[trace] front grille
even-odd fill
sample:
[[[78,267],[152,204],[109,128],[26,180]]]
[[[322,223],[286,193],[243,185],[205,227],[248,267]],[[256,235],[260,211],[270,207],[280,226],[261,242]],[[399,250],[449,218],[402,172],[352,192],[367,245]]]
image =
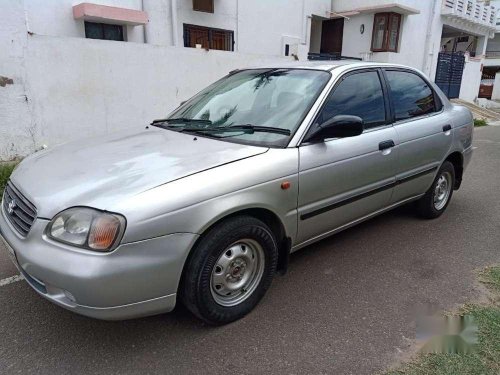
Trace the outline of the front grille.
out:
[[[24,237],[28,234],[36,217],[36,207],[27,199],[9,182],[8,183],[4,191],[3,202],[3,207],[6,217],[17,231]]]

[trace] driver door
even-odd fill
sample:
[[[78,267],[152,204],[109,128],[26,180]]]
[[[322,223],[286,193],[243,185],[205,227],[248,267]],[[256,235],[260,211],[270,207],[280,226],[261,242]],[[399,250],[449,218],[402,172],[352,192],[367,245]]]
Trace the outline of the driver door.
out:
[[[388,206],[394,188],[397,163],[398,143],[397,134],[390,124],[388,100],[379,69],[353,71],[345,75],[333,89],[320,112],[315,123],[321,123],[337,115],[353,115],[361,117],[365,124],[365,131],[357,137],[332,139],[314,143],[303,143],[299,149],[300,165],[299,169],[298,236],[298,245],[320,237]]]

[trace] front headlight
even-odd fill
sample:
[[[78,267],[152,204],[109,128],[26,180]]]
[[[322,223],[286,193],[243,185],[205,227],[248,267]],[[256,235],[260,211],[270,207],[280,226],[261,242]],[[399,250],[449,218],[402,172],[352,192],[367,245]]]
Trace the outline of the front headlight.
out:
[[[66,210],[56,215],[49,224],[46,231],[47,236],[56,241],[96,251],[108,251],[113,249],[117,246],[123,235],[126,223],[125,218],[119,215],[100,211],[95,209],[80,207]]]

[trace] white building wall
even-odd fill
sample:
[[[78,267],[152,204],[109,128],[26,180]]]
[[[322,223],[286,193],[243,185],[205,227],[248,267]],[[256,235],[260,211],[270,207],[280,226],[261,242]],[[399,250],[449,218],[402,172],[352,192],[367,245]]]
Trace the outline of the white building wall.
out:
[[[321,49],[322,27],[322,25],[323,19],[318,17],[313,17],[311,20],[310,38],[310,42],[309,51],[313,53],[320,53]]]
[[[86,40],[83,21],[73,19],[72,7],[84,0],[9,0],[0,2],[0,103],[0,160],[28,153],[45,143],[54,144],[85,135],[97,134],[137,123],[143,124],[155,117],[159,117],[210,82],[237,67],[244,67],[271,58],[275,60],[284,54],[285,44],[290,44],[290,52],[305,60],[313,40],[312,50],[319,49],[321,23],[315,22],[315,35],[311,37],[312,20],[328,19],[330,11],[341,12],[359,8],[396,3],[418,9],[420,14],[403,16],[399,53],[375,53],[370,58],[375,61],[399,63],[416,67],[434,79],[444,19],[441,15],[442,0],[251,0],[215,0],[215,14],[192,11],[192,0],[91,0],[95,3],[147,11],[150,22],[145,26],[127,26],[127,43]],[[235,35],[235,52],[203,51],[183,47],[183,23],[233,30]],[[373,23],[373,13],[354,16],[345,21],[343,55],[361,57],[370,53]],[[480,76],[477,60],[467,64],[463,86],[472,85],[473,89],[463,90],[462,97],[471,99]],[[364,34],[359,33],[362,23],[365,27]],[[172,22],[174,14],[178,20],[175,26]],[[178,47],[172,47],[176,39]]]
[[[128,45],[109,41],[95,41],[84,39],[34,36],[29,39],[26,59],[27,79],[30,83],[32,95],[38,100],[33,115],[37,128],[37,143],[51,145],[88,136],[97,135],[129,127],[143,127],[156,118],[163,118],[183,101],[189,98],[206,86],[225,75],[233,69],[285,59],[280,57],[267,57],[260,55],[242,54],[220,51],[209,51],[187,48],[164,47],[141,44]],[[49,72],[58,72],[50,79],[46,79]]]
[[[8,14],[9,18],[3,18],[0,24],[0,80],[4,81],[0,86],[0,159],[23,153],[34,148],[35,139],[33,132],[31,113],[32,100],[28,83],[25,79],[25,55],[28,35],[25,31],[24,9],[21,2],[9,1],[0,1],[0,15]]]
[[[424,72],[431,80],[435,80],[438,57],[441,47],[441,39],[444,25],[448,25],[463,31],[465,35],[476,35],[478,39],[476,54],[479,58],[473,59],[467,59],[463,75],[460,98],[472,102],[477,98],[481,79],[481,64],[485,62],[484,56],[486,49],[486,42],[490,33],[471,23],[467,24],[449,21],[442,15],[442,0],[401,0],[396,2],[392,0],[332,0],[332,7],[334,12],[346,12],[362,8],[367,8],[398,4],[418,10],[419,14],[406,15],[402,17],[402,22],[398,53],[388,52],[371,52],[371,44],[375,10],[370,13],[364,13],[352,16],[345,20],[342,55],[367,59],[372,61],[402,64],[414,67]],[[360,33],[361,24],[365,29],[364,35]],[[490,46],[495,47],[494,41]]]
[[[432,35],[433,40],[429,41],[427,37],[429,25],[439,18],[440,14],[438,9],[437,15],[432,13],[433,9],[440,7],[441,2],[432,0],[425,1],[408,0],[396,2],[399,4],[419,10],[420,14],[403,15],[398,53],[388,52],[371,52],[371,45],[375,11],[352,16],[344,21],[343,55],[352,57],[361,58],[369,57],[371,61],[386,62],[407,65],[424,71],[430,75],[431,71],[426,64],[426,51],[431,52],[432,44],[440,40],[442,29],[442,24],[435,27],[435,31]],[[333,11],[338,12],[344,12],[360,8],[376,7],[395,3],[393,0],[333,0]],[[364,25],[364,34],[360,32],[361,25]]]
[[[283,54],[285,43],[299,46],[298,52],[301,59],[306,59],[309,51],[310,32],[313,14],[326,18],[331,8],[330,0],[275,0],[271,1],[265,0],[244,1],[239,0],[240,11],[239,38],[239,52],[253,52],[260,51],[265,54]],[[267,38],[268,42],[264,42]]]
[[[374,7],[384,5],[390,5],[397,4],[414,8],[418,8],[422,3],[430,3],[435,0],[370,0],[332,0],[332,7],[335,12],[342,12],[349,11],[354,9]]]
[[[492,66],[496,67],[500,67],[500,33],[496,33],[494,38],[489,40],[487,45],[487,49],[486,53],[487,57],[484,63],[485,66],[488,67]]]
[[[59,0],[55,1],[39,0],[6,0],[6,2],[17,1],[24,4],[25,14],[29,31],[41,35],[57,36],[76,37],[85,37],[84,20],[73,20],[73,14],[72,7],[86,1],[82,0]],[[142,10],[142,4],[141,0],[102,0],[96,1],[92,0],[91,3],[97,3],[101,5],[116,6],[137,10]],[[144,31],[142,26],[127,26],[126,31],[127,41],[132,42],[143,42]]]
[[[494,38],[489,40],[488,43],[487,47],[487,51],[491,51],[500,52],[500,33],[496,33]]]
[[[173,45],[173,30],[175,29],[179,46],[183,46],[183,24],[191,24],[235,31],[235,51],[277,56],[283,54],[284,38],[291,38],[296,43],[309,46],[308,33],[310,25],[310,16],[314,14],[325,18],[331,9],[331,0],[220,0],[215,1],[214,13],[193,11],[193,0],[92,0],[91,3],[147,11],[150,22],[145,26],[126,26],[127,41],[143,43],[146,34],[146,43],[167,46]],[[39,35],[74,37],[85,37],[83,20],[73,20],[72,7],[85,1],[81,0],[59,0],[55,1],[39,0],[18,0],[23,4],[29,31]],[[177,15],[177,25],[172,28],[172,2],[174,3]]]
[[[215,0],[215,14],[192,11],[192,0],[176,0],[177,27],[172,27],[172,0],[92,0],[93,3],[148,11],[150,21],[147,26],[127,27],[128,42],[105,41],[85,39],[84,21],[73,19],[72,6],[83,2],[78,0],[12,0],[0,2],[0,52],[0,82],[10,82],[0,86],[0,160],[26,155],[45,144],[52,145],[90,135],[96,135],[131,126],[143,126],[153,119],[164,116],[178,104],[233,69],[283,60],[284,42],[294,44],[290,50],[305,58],[309,49],[309,31],[312,14],[325,17],[330,9],[330,0],[279,0],[273,1]],[[183,23],[233,30],[235,34],[235,52],[209,51],[183,47]],[[174,29],[177,33],[178,47],[172,47],[174,40]]]
[[[493,87],[492,100],[500,100],[500,72],[498,72],[495,77],[494,85]]]
[[[237,31],[237,21],[238,5],[239,1],[215,1],[214,13],[209,13],[193,11],[193,1],[177,0],[177,9],[178,15],[177,34],[181,45],[183,45],[183,24],[192,24],[202,26],[212,27],[221,29],[230,30],[235,32],[235,40],[238,40]],[[239,50],[238,44],[235,42],[235,51]]]
[[[475,60],[470,58],[466,57],[466,62],[462,78],[462,82],[460,91],[459,98],[466,101],[473,102],[477,99],[479,91],[481,80],[481,76],[482,60],[480,59]]]
[[[342,55],[345,56],[359,58],[364,58],[367,54],[371,56],[371,47],[373,23],[373,15],[366,14],[366,15],[353,16],[344,21],[344,31],[343,38]],[[363,24],[365,26],[365,30],[362,35],[360,29]]]
[[[497,20],[497,28],[498,30],[495,35],[493,39],[489,39],[487,45],[487,57],[484,63],[485,67],[500,67],[500,31],[500,14]],[[495,80],[494,96],[492,99],[498,100],[500,97],[500,87],[498,87],[498,79]],[[492,0],[492,4],[498,8],[496,9],[500,9],[500,0]],[[490,52],[494,52],[494,54],[488,53]]]

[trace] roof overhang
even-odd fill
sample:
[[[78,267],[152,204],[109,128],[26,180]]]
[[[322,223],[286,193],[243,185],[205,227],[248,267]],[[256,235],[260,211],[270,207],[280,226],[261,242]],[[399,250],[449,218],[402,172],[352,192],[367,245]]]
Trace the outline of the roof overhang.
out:
[[[134,26],[148,24],[148,15],[146,12],[132,9],[108,6],[101,5],[90,3],[82,3],[77,5],[73,6],[73,15],[74,19],[87,21],[113,24],[130,25]]]
[[[345,11],[333,12],[330,13],[330,18],[350,17],[361,14],[373,14],[383,12],[393,12],[405,15],[413,15],[420,14],[420,10],[397,3],[389,3],[391,4],[368,6],[370,7],[362,7],[350,10]]]
[[[497,26],[488,24],[483,22],[478,22],[472,19],[462,17],[454,15],[449,15],[443,14],[443,22],[445,26],[450,26],[463,32],[469,33],[473,35],[480,36],[488,36],[493,39],[496,29],[497,31]]]

